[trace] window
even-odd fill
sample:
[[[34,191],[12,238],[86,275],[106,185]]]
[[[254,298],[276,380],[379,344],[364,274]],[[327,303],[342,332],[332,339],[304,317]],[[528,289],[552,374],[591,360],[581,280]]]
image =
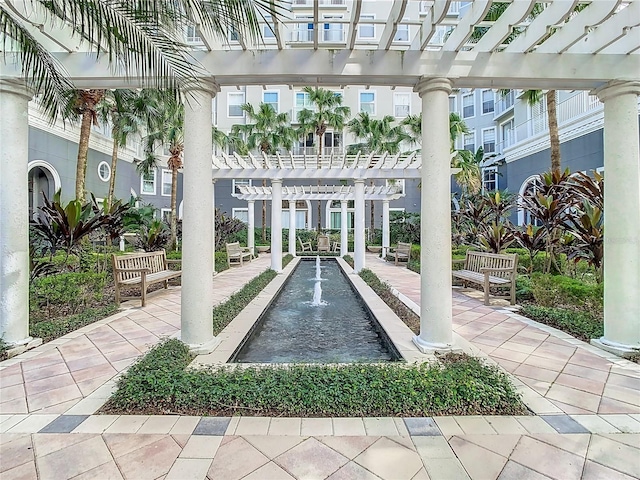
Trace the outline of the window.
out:
[[[539,175],[535,175],[526,179],[521,186],[519,193],[520,197],[535,196],[539,190],[540,184],[540,179]],[[541,226],[541,221],[532,215],[526,210],[522,206],[521,200],[519,200],[518,217],[518,225],[526,225],[531,224],[535,226]]]
[[[272,24],[272,19],[271,15],[266,14],[265,16],[264,14],[264,19],[267,23],[263,25],[263,38],[266,39],[271,39],[275,38],[275,34],[273,29],[275,28]]]
[[[294,41],[305,42],[309,42],[313,40],[313,35],[314,23],[299,23],[296,27],[293,37]],[[313,20],[313,16],[297,16],[296,18],[303,20]]]
[[[162,170],[161,185],[161,196],[170,196],[172,188],[172,172],[169,170]]]
[[[98,175],[101,180],[105,182],[109,181],[111,176],[111,170],[110,166],[107,162],[103,161],[99,163],[98,168]]]
[[[186,39],[187,43],[200,43],[202,42],[201,38],[198,33],[197,29],[195,25],[190,25],[186,27]]]
[[[313,106],[309,94],[305,92],[296,92],[295,97],[295,120],[297,121],[298,114],[301,110],[306,109],[312,110]]]
[[[463,112],[463,118],[468,118],[475,116],[474,93],[475,92],[471,92],[462,96]]]
[[[399,24],[398,23],[396,32],[393,41],[396,42],[408,42],[409,40],[409,25],[405,24]]]
[[[496,132],[495,128],[490,128],[482,130],[482,141],[483,149],[485,154],[490,153],[494,153],[496,150]]]
[[[491,90],[482,90],[482,114],[486,114],[494,112],[494,92]]]
[[[486,167],[482,169],[482,173],[483,183],[482,187],[484,192],[490,192],[498,190],[498,175],[496,165],[491,167]]]
[[[515,143],[514,119],[510,119],[509,121],[501,125],[501,129],[502,143],[503,148],[508,147]]]
[[[141,179],[141,194],[152,195],[156,195],[156,170],[152,169],[148,174],[144,174]]]
[[[475,132],[471,132],[463,135],[463,149],[470,151],[474,153],[475,153],[476,149],[475,144]]]
[[[358,27],[358,39],[375,39],[375,25],[366,23],[360,23]],[[376,17],[373,15],[360,15],[360,21],[368,20],[372,20]]]
[[[232,218],[237,219],[245,223],[246,224],[248,224],[248,208],[232,208]]]
[[[271,105],[276,113],[279,113],[279,91],[264,91],[263,94],[263,103]]]
[[[404,194],[405,192],[405,180],[403,179],[389,179],[385,181],[387,187],[392,186],[399,188],[399,193]]]
[[[340,43],[344,41],[343,34],[343,24],[339,23],[323,23],[323,41],[328,42],[338,42]],[[326,15],[323,18],[327,20],[336,19],[342,19],[342,16]]]
[[[376,114],[375,96],[375,92],[369,91],[364,92],[360,92],[359,99],[359,111],[369,113],[371,116]]]
[[[410,107],[410,93],[394,93],[394,116],[398,118],[402,118],[406,117],[411,114]]]
[[[452,112],[457,112],[457,99],[455,95],[451,95],[453,96],[449,96],[449,111]]]
[[[164,223],[169,224],[171,223],[171,209],[162,208],[160,212],[161,214],[161,219]]]
[[[239,40],[239,34],[235,27],[231,26],[228,31],[228,40],[231,42],[238,42]]]
[[[241,193],[239,188],[237,187],[244,186],[249,186],[253,185],[251,179],[235,179],[233,180],[232,181],[232,192],[236,194],[240,194]]]
[[[245,102],[245,92],[229,92],[227,96],[228,104],[228,117],[244,117],[244,113],[241,107]]]

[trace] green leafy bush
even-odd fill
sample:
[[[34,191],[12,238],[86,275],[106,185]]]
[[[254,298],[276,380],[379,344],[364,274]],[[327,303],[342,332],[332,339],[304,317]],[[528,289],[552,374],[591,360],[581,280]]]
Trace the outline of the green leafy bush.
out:
[[[102,319],[116,312],[118,309],[115,304],[110,304],[106,306],[95,308],[87,308],[80,313],[50,320],[34,321],[30,322],[30,335],[34,337],[42,338],[43,342],[47,342]]]
[[[354,260],[352,256],[350,255],[344,255],[343,258],[351,267],[352,268],[354,268]]]
[[[464,355],[446,355],[441,362],[416,365],[397,364],[299,365],[217,369],[213,370],[184,370],[191,359],[187,347],[176,340],[169,340],[155,347],[120,378],[117,390],[102,411],[108,413],[173,413],[203,415],[246,415],[335,417],[348,416],[419,416],[465,414],[525,414],[526,410],[508,377],[496,367],[484,365],[480,360]]]
[[[578,312],[570,310],[533,305],[523,305],[521,312],[522,314],[536,321],[552,326],[570,334],[584,341],[588,342],[593,338],[600,338],[604,333],[604,325],[602,320],[591,314],[586,312]]]
[[[593,285],[587,284],[579,280],[564,276],[536,273],[531,276],[531,290],[536,303],[541,306],[548,307],[564,306],[578,310],[582,310],[592,312],[596,314],[601,313],[603,309],[603,285]]]
[[[516,298],[518,302],[525,300],[532,300],[533,296],[531,286],[531,280],[529,276],[521,275],[517,275],[516,280]]]
[[[34,312],[45,308],[50,317],[53,309],[64,306],[70,314],[77,313],[80,308],[84,308],[91,303],[102,301],[108,273],[79,272],[81,273],[62,273],[39,278],[32,282],[30,288],[30,311]]]

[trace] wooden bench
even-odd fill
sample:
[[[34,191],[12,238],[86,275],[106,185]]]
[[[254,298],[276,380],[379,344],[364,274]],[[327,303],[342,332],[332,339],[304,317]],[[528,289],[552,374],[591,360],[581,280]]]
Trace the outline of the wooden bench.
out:
[[[299,236],[297,239],[299,243],[301,248],[301,252],[303,253],[306,251],[312,252],[312,245],[311,241],[303,242],[302,241]]]
[[[467,251],[465,260],[453,260],[454,263],[460,263],[465,262],[463,268],[452,272],[453,277],[462,280],[465,286],[468,282],[481,285],[484,291],[484,304],[489,306],[489,295],[491,286],[500,287],[510,287],[510,294],[505,296],[498,296],[502,298],[510,298],[510,303],[515,305],[516,283],[516,278],[518,258],[516,254],[498,254],[479,252]]]
[[[116,291],[115,296],[116,304],[119,305],[121,300],[127,300],[141,298],[143,308],[146,304],[147,287],[152,284],[163,282],[166,290],[168,287],[168,280],[181,276],[181,270],[169,270],[169,264],[176,264],[181,262],[181,260],[167,260],[165,250],[161,251],[120,255],[113,254],[112,257],[114,280]],[[141,291],[141,297],[127,297],[121,296],[120,291],[123,288],[135,287],[140,285]]]
[[[318,235],[317,240],[317,251],[320,252],[329,252],[330,250],[330,243],[329,236],[327,235]]]
[[[245,258],[248,258],[250,263],[252,256],[250,249],[246,248],[240,246],[239,242],[233,242],[231,243],[227,243],[225,244],[227,256],[228,267],[230,268],[232,262],[237,262],[242,267]]]
[[[393,253],[395,261],[395,265],[397,266],[399,261],[404,261],[408,262],[410,258],[412,244],[410,243],[399,242]]]

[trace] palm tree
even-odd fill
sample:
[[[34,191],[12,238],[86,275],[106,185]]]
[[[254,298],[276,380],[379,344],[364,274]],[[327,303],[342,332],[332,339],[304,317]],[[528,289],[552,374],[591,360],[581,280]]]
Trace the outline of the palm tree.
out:
[[[404,128],[408,143],[415,145],[421,145],[422,139],[422,113],[414,115],[410,115],[402,120],[401,124]],[[453,151],[456,139],[461,135],[469,132],[467,125],[458,113],[450,112],[449,117],[449,127],[451,147]]]
[[[174,92],[164,91],[157,91],[155,95],[151,95],[150,102],[155,100],[157,113],[148,117],[147,122],[147,134],[144,140],[145,144],[145,158],[138,166],[138,171],[142,174],[148,174],[157,164],[158,160],[155,151],[158,146],[166,147],[169,153],[167,165],[172,174],[171,193],[171,207],[170,222],[171,228],[170,247],[175,250],[177,243],[177,187],[178,171],[183,166],[182,153],[184,149],[184,104],[176,99]]]
[[[108,90],[105,96],[97,107],[98,116],[103,123],[108,122],[111,126],[112,144],[111,174],[107,199],[107,205],[109,209],[113,202],[119,149],[126,146],[128,138],[133,134],[139,134],[147,120],[157,115],[158,111],[153,99],[155,94],[146,89],[139,91],[124,89]]]
[[[310,133],[316,134],[318,140],[318,168],[321,168],[321,163],[324,140],[324,136],[327,128],[331,128],[335,131],[342,131],[351,112],[349,107],[342,105],[342,95],[333,91],[316,87],[304,87],[303,92],[309,95],[309,99],[314,109],[303,109],[299,112],[297,120],[299,124],[299,134],[303,137]],[[318,233],[321,229],[321,202],[318,200]],[[320,179],[317,184],[320,185]]]
[[[454,175],[456,182],[462,190],[463,194],[475,194],[479,192],[482,186],[480,166],[484,156],[483,148],[479,147],[475,153],[468,150],[452,150],[452,167],[462,169]]]
[[[92,125],[98,125],[97,105],[104,98],[105,90],[101,89],[91,89],[87,90],[75,90],[71,91],[71,109],[73,113],[81,118],[80,137],[79,137],[76,169],[75,190],[75,198],[83,204],[85,199],[85,184],[90,133]]]
[[[277,113],[271,104],[260,103],[257,110],[250,104],[243,104],[241,108],[252,123],[233,125],[232,130],[232,136],[242,134],[246,140],[246,145],[249,150],[257,150],[266,154],[274,154],[281,147],[287,149],[291,148],[296,137],[295,130],[290,126],[288,113]],[[267,210],[266,201],[262,200],[262,241],[266,243],[266,216]],[[263,186],[266,186],[266,179],[263,179]]]
[[[206,72],[191,54],[190,48],[183,40],[184,25],[197,25],[203,33],[224,38],[231,27],[243,33],[249,41],[255,42],[261,38],[259,20],[266,15],[281,16],[285,9],[271,0],[158,0],[151,2],[132,2],[128,0],[97,1],[93,0],[30,0],[25,2],[33,7],[34,15],[26,16],[14,5],[8,2],[0,4],[0,37],[5,39],[3,51],[14,55],[29,88],[39,99],[41,106],[49,118],[55,119],[64,114],[67,93],[73,86],[62,66],[48,49],[38,42],[31,31],[39,26],[42,31],[63,29],[72,40],[82,40],[94,53],[106,58],[110,66],[124,68],[131,77],[141,77],[146,85],[177,92],[193,83]],[[37,18],[38,26],[30,18]]]
[[[368,153],[383,154],[381,153],[397,154],[400,150],[400,144],[409,138],[400,125],[392,126],[395,118],[389,115],[385,116],[381,119],[372,119],[367,112],[360,112],[357,117],[351,120],[347,125],[351,133],[359,140],[364,140],[364,142],[354,145],[349,145],[348,152],[354,154],[359,150]],[[375,203],[372,199],[370,202],[370,230],[373,234],[375,227]],[[370,185],[374,185],[373,179]]]

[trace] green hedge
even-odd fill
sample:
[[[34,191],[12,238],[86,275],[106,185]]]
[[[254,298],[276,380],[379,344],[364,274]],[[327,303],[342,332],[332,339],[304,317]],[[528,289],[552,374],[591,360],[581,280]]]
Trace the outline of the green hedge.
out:
[[[73,314],[93,303],[102,301],[109,273],[102,273],[82,272],[78,273],[64,273],[51,275],[34,280],[30,286],[30,314],[42,314],[44,309],[49,317],[53,316],[58,309],[64,308],[65,312]]]
[[[214,253],[215,262],[214,267],[216,272],[221,272],[228,269],[227,255],[225,251],[217,251]],[[167,259],[182,259],[182,251],[171,251],[166,253]]]
[[[111,304],[103,307],[88,308],[80,313],[50,320],[34,321],[30,324],[30,335],[38,338],[42,338],[43,342],[47,342],[107,317],[119,310],[115,304]]]
[[[595,315],[601,314],[603,310],[603,284],[588,284],[574,278],[558,275],[534,273],[531,277],[531,291],[536,303],[541,306],[548,307],[552,307],[565,306],[576,310],[580,310],[590,312]]]
[[[155,346],[149,353],[130,368],[118,381],[117,390],[101,411],[105,413],[134,413],[147,414],[168,412],[193,415],[233,415],[326,417],[466,415],[508,415],[525,414],[526,410],[508,377],[496,367],[483,364],[480,360],[464,355],[449,355],[442,357],[442,362],[417,365],[397,364],[305,365],[269,366],[207,370],[185,370],[191,359],[187,346],[174,339]]]
[[[521,310],[522,314],[536,321],[552,326],[572,335],[584,341],[588,342],[593,338],[601,338],[604,334],[604,325],[602,320],[586,312],[578,312],[564,309],[547,307],[532,305],[524,305]]]

